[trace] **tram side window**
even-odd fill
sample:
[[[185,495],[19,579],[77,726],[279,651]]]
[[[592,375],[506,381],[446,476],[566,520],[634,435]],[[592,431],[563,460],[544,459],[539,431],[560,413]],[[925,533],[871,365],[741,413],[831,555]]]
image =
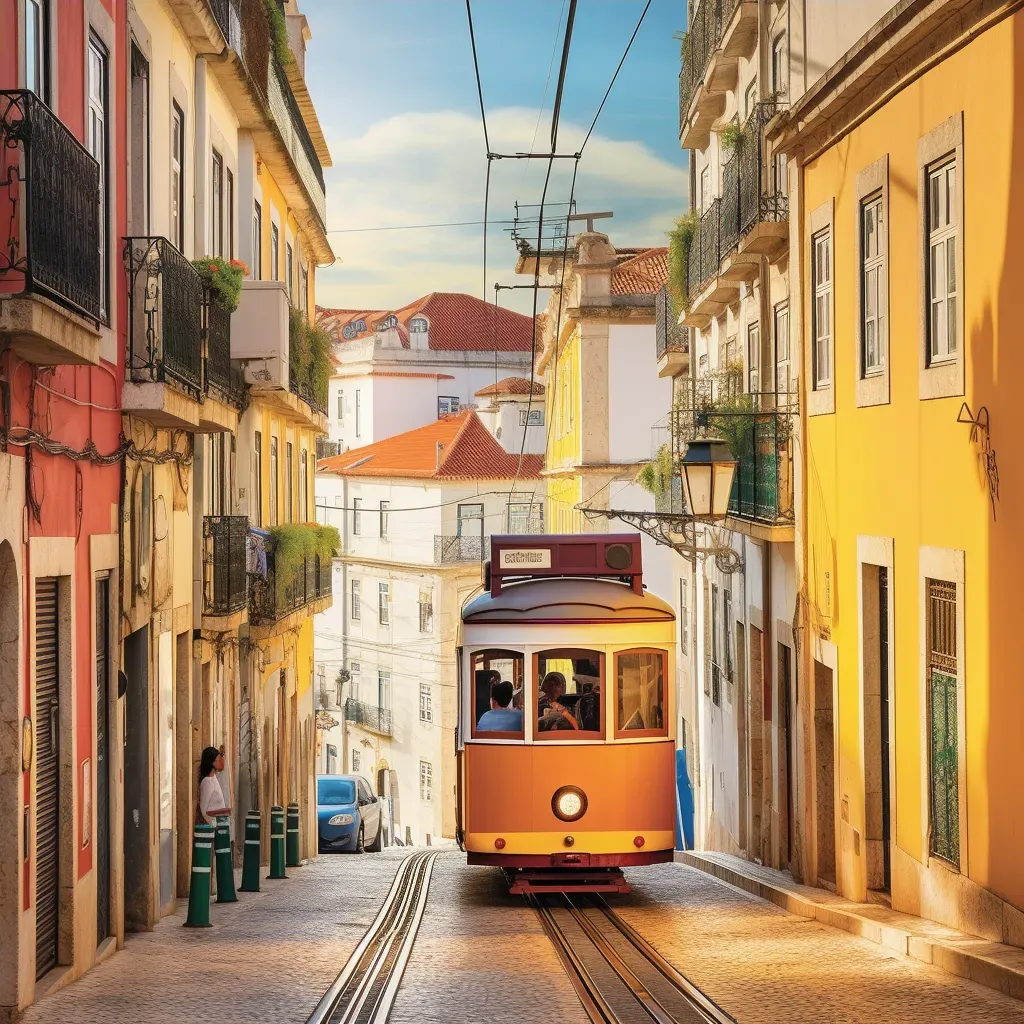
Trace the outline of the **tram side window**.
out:
[[[474,724],[473,737],[523,739],[523,702],[524,654],[514,651],[494,649],[475,652],[472,656]]]
[[[540,652],[536,655],[537,707],[536,735],[538,739],[552,739],[565,740],[602,738],[602,703],[604,667],[604,656],[601,652],[585,649],[556,649]]]
[[[621,652],[616,655],[616,666],[618,690],[617,736],[654,735],[666,735],[664,699],[665,695],[666,658],[664,651],[646,649]]]

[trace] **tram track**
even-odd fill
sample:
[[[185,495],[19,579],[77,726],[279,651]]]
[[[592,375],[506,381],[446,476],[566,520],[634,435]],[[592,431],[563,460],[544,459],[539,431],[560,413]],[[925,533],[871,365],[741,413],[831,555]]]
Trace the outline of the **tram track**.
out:
[[[527,896],[553,946],[586,1012],[593,1024],[637,1024],[653,1020],[657,1024],[736,1024],[735,1020],[655,950],[646,939],[615,913],[599,895],[579,896],[552,894]]]
[[[373,922],[356,947],[340,973],[307,1019],[307,1024],[385,1024],[396,997],[425,909],[436,852],[422,852],[409,855],[400,863],[390,890]]]

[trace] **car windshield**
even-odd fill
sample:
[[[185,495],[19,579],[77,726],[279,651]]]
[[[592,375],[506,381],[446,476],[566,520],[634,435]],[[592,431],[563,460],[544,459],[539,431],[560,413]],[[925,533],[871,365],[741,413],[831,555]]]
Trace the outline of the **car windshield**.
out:
[[[355,802],[355,790],[353,781],[342,779],[319,779],[318,784],[318,804],[328,806],[347,805]]]

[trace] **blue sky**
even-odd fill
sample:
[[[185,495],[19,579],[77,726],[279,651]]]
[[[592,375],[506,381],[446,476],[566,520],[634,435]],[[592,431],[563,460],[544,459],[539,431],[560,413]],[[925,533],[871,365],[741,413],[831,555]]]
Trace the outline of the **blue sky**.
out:
[[[313,35],[307,54],[306,77],[335,163],[326,173],[330,230],[482,219],[485,160],[464,0],[301,0]],[[654,0],[581,162],[576,189],[578,209],[614,209],[614,220],[601,222],[615,244],[664,244],[664,233],[686,205],[685,163],[677,135],[678,42],[671,37],[684,24],[684,0]],[[561,0],[474,0],[473,11],[492,149],[507,152],[528,150],[537,131],[535,152],[546,147],[566,4]],[[397,307],[431,290],[482,292],[480,226],[407,231],[335,232],[329,236],[340,263],[318,274],[318,302],[328,306]],[[581,143],[645,0],[579,0],[562,107],[559,151],[573,151]],[[492,168],[491,219],[511,219],[513,202],[538,203],[546,162],[500,161]],[[489,230],[488,282],[514,283],[515,249],[499,223]],[[571,161],[557,162],[547,198],[564,202],[568,198]],[[505,293],[502,302],[525,308],[529,293]]]

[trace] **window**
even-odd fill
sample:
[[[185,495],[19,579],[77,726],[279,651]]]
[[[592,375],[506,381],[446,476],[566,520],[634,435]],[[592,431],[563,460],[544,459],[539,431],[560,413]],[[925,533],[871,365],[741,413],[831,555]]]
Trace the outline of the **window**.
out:
[[[260,204],[257,200],[254,204],[253,223],[253,263],[251,269],[252,280],[262,280],[262,210]]]
[[[270,250],[271,272],[271,279],[276,281],[280,279],[280,262],[279,239],[279,230],[277,224],[271,223],[271,245]]]
[[[725,643],[724,664],[726,679],[731,683],[734,679],[734,627],[732,609],[732,598],[730,590],[724,589],[723,597],[724,643]]]
[[[344,395],[342,391],[339,390],[337,397],[337,418],[340,424],[343,418]]]
[[[354,536],[361,536],[361,511],[363,503],[363,498],[353,498],[353,518],[352,531]]]
[[[422,317],[415,317],[409,321],[409,329],[410,333],[428,333],[428,321]]]
[[[432,689],[430,684],[426,682],[421,682],[419,694],[419,717],[421,722],[432,723],[433,719],[432,714]]]
[[[422,633],[432,633],[433,629],[433,598],[431,592],[421,591],[419,597],[418,608],[419,606],[419,631]]]
[[[357,621],[361,620],[361,580],[353,578],[350,583],[351,596],[350,597],[350,615],[351,619]],[[353,675],[355,671],[353,668]]]
[[[379,532],[380,538],[385,539],[388,537],[388,511],[390,507],[390,501],[385,500],[381,500],[379,506]]]
[[[231,170],[227,169],[225,173],[226,183],[225,215],[226,223],[227,248],[226,255],[228,259],[234,258],[236,250],[235,243],[235,192],[234,177]]]
[[[816,389],[832,385],[831,352],[832,286],[831,231],[825,230],[812,237],[812,277],[814,300],[812,312],[812,324],[814,375]]]
[[[862,375],[881,372],[884,366],[886,339],[885,311],[886,307],[885,291],[886,285],[883,209],[883,200],[880,194],[862,202],[861,207],[862,292]]]
[[[460,402],[459,398],[451,396],[438,396],[438,417],[451,414],[458,414]]]
[[[300,453],[299,472],[299,521],[304,523],[309,521],[308,512],[308,453],[306,449],[301,449]]]
[[[229,495],[225,435],[219,433],[207,435],[205,456],[207,465],[206,515],[218,516],[228,513]]]
[[[775,376],[775,389],[778,394],[788,395],[791,390],[791,381],[789,355],[789,314],[788,305],[780,305],[774,310]]]
[[[759,324],[755,323],[748,326],[747,339],[748,385],[748,391],[752,394],[757,394],[760,390],[760,333]]]
[[[252,471],[252,483],[253,507],[250,513],[256,526],[262,526],[262,436],[260,431],[256,431],[254,435],[254,447]]]
[[[689,620],[688,597],[688,580],[684,578],[680,578],[679,583],[679,607],[680,643],[684,654],[688,652],[689,646]]]
[[[488,649],[474,652],[471,658],[472,679],[473,737],[478,738],[501,739],[523,739],[524,658],[521,652],[498,649]]]
[[[544,426],[544,409],[521,409],[519,416],[520,426]]]
[[[721,623],[718,584],[711,584],[711,645],[709,658],[711,675],[711,697],[714,705],[721,706]]]
[[[429,803],[432,802],[432,767],[429,762],[419,761],[420,792],[421,800]]]
[[[543,506],[540,502],[526,501],[515,501],[507,504],[507,527],[508,533],[518,535],[544,532]]]
[[[556,739],[560,740],[599,739],[603,737],[602,696],[604,692],[604,653],[583,649],[558,649],[540,652],[534,656],[535,678],[537,682],[537,712],[535,736],[539,740]]]
[[[271,435],[270,444],[270,493],[269,497],[270,511],[269,519],[271,527],[278,525],[278,438]]]
[[[390,709],[391,705],[391,675],[390,671],[378,670],[378,709]]]
[[[357,661],[352,661],[350,664],[350,671],[352,676],[355,677],[359,675],[361,671],[361,663]]]
[[[285,491],[285,522],[292,522],[293,516],[293,448],[292,442],[286,442],[286,468]]]
[[[785,62],[785,33],[780,33],[773,42],[771,60],[772,92],[776,98],[784,97],[788,91],[788,86]]]
[[[288,295],[290,304],[294,307],[294,288],[293,277],[294,273],[293,260],[293,249],[290,242],[286,242],[285,261],[285,270]]]
[[[308,269],[304,266],[300,265],[299,272],[299,308],[303,311],[308,313]]]
[[[391,621],[390,610],[390,584],[385,582],[380,582],[378,586],[378,620],[380,625],[385,626],[389,626]]]
[[[49,0],[26,0],[25,9],[25,38],[26,88],[34,93],[45,103],[50,104],[49,27]]]
[[[361,437],[361,392],[357,389],[355,393],[355,434],[357,438]]]
[[[358,774],[361,769],[361,752],[357,749],[353,749],[351,753],[352,771],[354,774]]]
[[[185,179],[184,171],[185,157],[184,114],[176,103],[172,103],[171,138],[171,242],[183,253],[185,246],[185,201],[184,197]]]
[[[959,780],[958,687],[957,592],[956,583],[927,579],[928,609],[928,702],[930,749],[930,795],[931,811],[930,850],[932,854],[959,866]]]
[[[744,119],[748,118],[756,106],[758,94],[757,89],[757,79],[755,78],[747,85],[744,95]]]
[[[957,226],[956,161],[951,158],[937,168],[928,171],[928,244],[929,362],[934,363],[955,358],[957,350],[957,284],[959,277],[957,265]]]
[[[483,530],[484,508],[483,503],[458,504],[457,515],[457,530],[458,536],[481,537]]]
[[[665,696],[666,654],[663,650],[638,649],[615,654],[618,697],[616,736],[667,735],[664,702]]]
[[[224,254],[224,173],[223,158],[215,148],[212,152],[211,187],[211,254],[222,258]]]
[[[87,142],[89,151],[99,164],[100,198],[99,222],[100,226],[99,240],[101,315],[106,318],[108,305],[109,287],[107,257],[109,246],[107,216],[107,179],[108,175],[107,132],[107,51],[95,37],[90,36],[88,48],[88,111]]]
[[[700,212],[704,213],[711,201],[710,165],[706,164],[701,170],[700,175]]]

